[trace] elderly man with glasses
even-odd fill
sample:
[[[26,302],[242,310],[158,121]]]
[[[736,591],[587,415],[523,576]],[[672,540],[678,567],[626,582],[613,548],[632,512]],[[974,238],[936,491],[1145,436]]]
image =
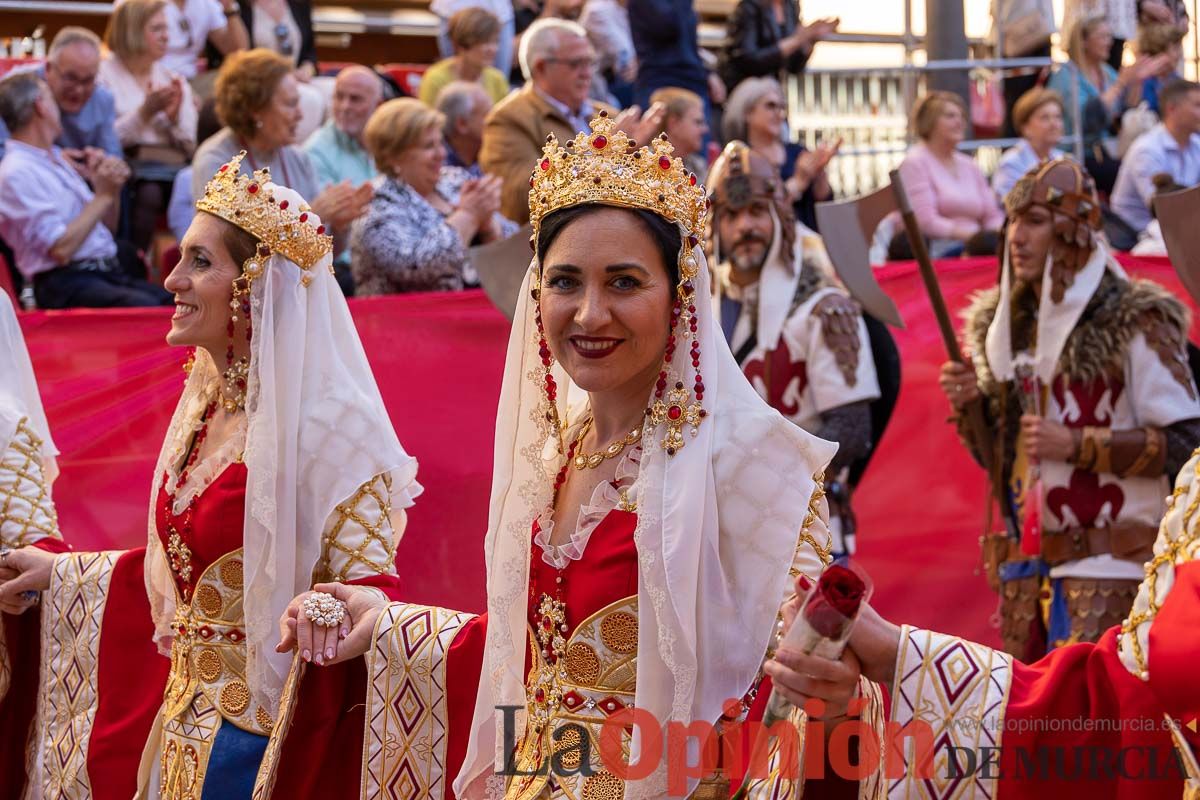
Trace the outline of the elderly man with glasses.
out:
[[[530,26],[521,39],[519,59],[526,84],[496,105],[486,120],[479,160],[484,172],[502,177],[501,212],[506,218],[522,223],[529,220],[528,198],[530,169],[540,159],[547,135],[553,133],[560,142],[572,140],[577,132],[589,130],[589,120],[601,110],[616,114],[615,110],[589,97],[597,60],[584,28],[574,22],[561,19],[541,19]],[[662,124],[662,109],[652,109],[644,115],[636,106],[616,115],[619,127],[635,140],[644,141]]]
[[[106,154],[121,157],[122,149],[114,127],[115,121],[114,98],[106,88],[96,84],[100,61],[100,41],[94,33],[84,28],[70,26],[62,28],[52,41],[45,65],[36,70],[49,87],[60,113],[61,131],[54,144],[62,148],[65,158],[82,170],[89,148],[98,149]],[[10,135],[8,129],[0,121],[0,158]]]

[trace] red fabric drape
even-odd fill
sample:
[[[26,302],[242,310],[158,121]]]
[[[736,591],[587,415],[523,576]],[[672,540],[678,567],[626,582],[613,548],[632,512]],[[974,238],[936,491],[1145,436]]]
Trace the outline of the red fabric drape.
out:
[[[427,490],[410,513],[408,531],[398,553],[405,599],[477,612],[484,607],[483,539],[486,528],[495,414],[509,325],[480,291],[455,294],[407,295],[351,300],[352,313],[401,441],[420,462],[419,478]],[[893,419],[856,497],[861,558],[876,580],[875,605],[892,618],[993,644],[999,639],[987,622],[997,603],[977,571],[984,496],[983,472],[967,457],[947,423],[948,406],[935,381],[945,356],[934,319],[914,264],[895,264],[877,272],[884,289],[895,299],[908,327],[894,332],[903,360],[903,386]],[[153,309],[36,312],[21,319],[60,456],[62,475],[54,488],[64,535],[78,550],[144,545],[152,467],[182,384],[185,352],[164,345],[169,311]],[[998,272],[995,259],[968,259],[937,264],[950,311],[961,311],[973,291],[992,285]],[[1187,298],[1167,259],[1125,259],[1134,275],[1154,278]]]

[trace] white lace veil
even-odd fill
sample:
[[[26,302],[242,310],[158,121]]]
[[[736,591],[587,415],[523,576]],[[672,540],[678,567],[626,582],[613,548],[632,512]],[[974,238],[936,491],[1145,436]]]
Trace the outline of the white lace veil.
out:
[[[252,336],[246,405],[248,419],[244,460],[248,471],[244,525],[244,609],[248,651],[247,674],[253,701],[274,716],[292,656],[274,652],[278,636],[277,620],[293,597],[310,588],[322,547],[323,530],[337,505],[378,474],[391,474],[391,498],[394,509],[408,508],[422,489],[416,481],[417,464],[398,441],[343,296],[333,276],[329,251],[308,271],[276,251],[265,260],[263,272],[250,286]],[[164,470],[179,463],[196,422],[215,390],[220,372],[206,351],[198,348],[194,365],[173,416],[154,473],[149,521],[146,579],[159,649],[169,648],[176,592],[155,525],[154,503]],[[304,199],[287,187],[263,182],[261,191],[298,209],[305,207]],[[319,227],[321,221],[309,210],[306,224]]]
[[[59,452],[51,437],[30,358],[11,300],[6,292],[0,291],[0,454],[6,450],[22,418],[27,418],[29,426],[42,442],[43,470],[47,485],[52,484],[58,473],[56,457]]]
[[[635,493],[638,518],[635,536],[639,557],[639,642],[635,705],[661,721],[717,720],[727,699],[741,698],[757,676],[774,624],[815,484],[812,476],[826,467],[837,448],[785,420],[759,397],[739,370],[721,334],[710,303],[711,280],[701,247],[690,250],[700,266],[694,290],[707,414],[694,438],[685,430],[685,447],[670,457],[661,445],[667,425],[648,427]],[[525,706],[526,603],[533,517],[550,502],[553,477],[560,464],[544,391],[532,289],[540,267],[535,257],[523,284],[510,337],[497,419],[489,526],[485,542],[489,620],[484,661],[466,760],[453,785],[458,798],[492,797],[503,784],[493,774],[505,764],[499,705]],[[555,364],[560,418],[574,422],[581,418],[586,397]],[[631,800],[666,796],[665,770],[661,768],[647,779],[626,784],[625,798]],[[670,371],[669,382],[693,386],[695,372],[682,344]],[[819,559],[813,552],[811,569],[819,572]],[[685,251],[689,234],[681,228]]]

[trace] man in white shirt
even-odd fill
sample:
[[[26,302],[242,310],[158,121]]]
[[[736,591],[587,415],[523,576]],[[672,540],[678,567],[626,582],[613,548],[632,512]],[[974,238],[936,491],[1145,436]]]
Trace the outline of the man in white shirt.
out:
[[[1150,209],[1152,199],[1155,194],[1154,176],[1163,173],[1171,175],[1175,182],[1186,187],[1200,183],[1200,84],[1179,79],[1162,89],[1159,94],[1162,122],[1138,138],[1132,145],[1122,161],[1110,202],[1113,211],[1138,232],[1144,231],[1153,218]]]
[[[12,249],[18,269],[33,286],[38,307],[49,308],[170,305],[171,293],[146,281],[131,276],[141,269],[135,255],[121,254],[110,230],[116,226],[121,188],[130,175],[125,162],[92,147],[85,151],[82,165],[72,166],[54,142],[61,132],[60,112],[50,88],[36,73],[20,71],[0,79],[0,115],[12,134],[0,166],[0,235]],[[84,172],[94,188],[90,189],[78,169]]]

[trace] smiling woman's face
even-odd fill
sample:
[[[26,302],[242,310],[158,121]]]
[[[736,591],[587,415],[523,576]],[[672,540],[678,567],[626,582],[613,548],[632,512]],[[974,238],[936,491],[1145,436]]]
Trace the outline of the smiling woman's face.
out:
[[[540,305],[546,339],[551,351],[575,384],[592,393],[617,391],[650,394],[660,371],[669,331],[673,288],[659,247],[647,227],[630,211],[603,207],[569,222],[543,254]]]
[[[225,242],[227,223],[217,217],[202,212],[197,214],[181,242],[181,258],[164,283],[165,288],[174,294],[176,307],[167,341],[169,345],[202,347],[215,355],[223,352],[228,342],[228,326],[230,319],[233,282],[241,273],[241,264],[235,263]]]

